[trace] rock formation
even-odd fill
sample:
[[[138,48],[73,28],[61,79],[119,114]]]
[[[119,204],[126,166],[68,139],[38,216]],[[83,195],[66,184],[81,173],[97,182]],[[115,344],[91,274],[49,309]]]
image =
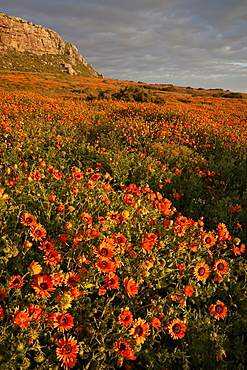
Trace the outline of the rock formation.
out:
[[[46,71],[50,68],[52,72],[59,69],[70,74],[89,75],[96,77],[102,77],[82,56],[74,45],[63,41],[59,34],[54,31],[24,20],[20,18],[7,15],[0,12],[0,52],[3,63],[0,63],[0,68],[11,69],[18,69],[18,65],[21,70],[33,70],[33,67],[42,71],[44,66]],[[29,56],[30,58],[30,63],[26,63]]]

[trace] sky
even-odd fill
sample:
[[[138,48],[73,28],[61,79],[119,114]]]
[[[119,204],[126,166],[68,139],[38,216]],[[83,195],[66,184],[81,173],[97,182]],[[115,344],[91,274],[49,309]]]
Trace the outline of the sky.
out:
[[[190,86],[194,88],[219,88],[236,92],[247,92],[247,5],[246,0],[13,0],[9,1],[0,0],[0,12],[10,15],[16,16],[56,31],[64,41],[74,44],[89,64],[106,78],[158,84],[173,84],[179,86]]]

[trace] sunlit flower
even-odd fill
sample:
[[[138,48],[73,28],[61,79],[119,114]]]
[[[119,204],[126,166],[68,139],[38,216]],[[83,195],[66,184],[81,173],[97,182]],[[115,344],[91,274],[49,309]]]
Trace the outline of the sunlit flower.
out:
[[[128,307],[126,307],[126,309],[121,312],[119,316],[119,319],[118,324],[122,324],[123,327],[126,327],[132,324],[133,320],[133,315],[131,311],[130,311]]]
[[[230,235],[228,230],[227,229],[226,225],[224,223],[220,223],[220,225],[219,223],[216,229],[217,229],[217,234],[218,238],[220,241],[224,241],[228,239],[229,235]]]
[[[70,330],[74,325],[74,317],[71,315],[67,313],[63,312],[64,313],[56,313],[53,323],[53,327],[57,328],[58,330],[63,332],[66,331]]]
[[[129,335],[132,335],[135,339],[137,344],[142,344],[150,333],[149,328],[149,324],[144,320],[140,318],[138,318],[134,323],[132,328],[129,331]]]
[[[69,287],[75,287],[78,283],[79,281],[80,283],[80,277],[78,273],[71,271],[70,272],[66,274],[64,283]]]
[[[52,279],[50,276],[46,275],[41,275],[43,276],[37,275],[39,276],[35,276],[34,279],[32,286],[36,293],[38,297],[42,297],[42,298],[46,297],[50,297],[50,293],[48,292],[51,292],[55,290],[55,288],[53,284]]]
[[[27,308],[27,312],[31,320],[35,320],[40,322],[44,320],[43,319],[45,314],[45,309],[42,307],[38,305],[33,304],[31,303]]]
[[[4,191],[5,189],[4,188],[0,188],[0,199],[6,200],[9,199],[9,195],[5,193],[4,195]]]
[[[194,269],[193,273],[196,279],[200,281],[206,280],[209,277],[210,273],[210,269],[208,265],[206,263],[202,262],[203,263],[198,263],[194,268]]]
[[[157,329],[157,328],[161,327],[161,322],[157,317],[153,317],[150,322],[151,326],[152,326]]]
[[[217,319],[221,318],[223,319],[227,316],[227,312],[228,310],[224,303],[218,300],[215,304],[210,305],[209,309],[212,315]]]
[[[42,226],[41,224],[36,224],[33,226],[31,226],[31,230],[30,235],[36,242],[41,241],[42,241],[42,239],[46,237],[46,231]]]
[[[186,332],[186,324],[182,321],[178,319],[174,319],[168,324],[167,328],[169,333],[173,339],[179,339],[183,338]]]
[[[120,355],[125,358],[131,360],[135,360],[136,358],[136,356],[134,356],[134,351],[126,341],[122,339],[120,339],[116,341],[114,345],[114,348],[118,355]]]
[[[53,250],[54,250],[55,244],[54,246],[53,239],[49,238],[45,239],[41,244],[42,245],[38,245],[40,246],[38,247],[46,252]]]
[[[32,214],[28,213],[24,213],[23,215],[22,213],[21,219],[21,223],[26,226],[29,226],[30,227],[35,225],[36,224],[36,220],[35,218]]]
[[[95,264],[98,269],[105,273],[115,272],[116,270],[117,265],[116,265],[115,261],[113,261],[106,257],[100,257],[96,262],[96,264]]]
[[[228,270],[229,269],[228,264],[225,260],[221,259],[220,259],[216,261],[215,262],[213,267],[214,271],[218,274],[222,274],[221,275],[225,274]]]
[[[89,213],[85,212],[84,211],[81,215],[82,220],[86,223],[91,224],[92,224],[92,217]]]
[[[112,272],[106,275],[106,287],[110,289],[117,289],[119,286],[119,279],[120,281],[119,277]]]
[[[42,268],[40,264],[37,262],[33,261],[29,266],[28,268],[30,271],[32,276],[33,275],[38,275],[42,272]]]
[[[210,247],[214,246],[216,242],[216,238],[210,233],[203,233],[202,236],[202,241],[204,245],[210,248]]]
[[[12,276],[9,282],[9,288],[20,288],[24,285],[24,281],[22,277],[19,275],[15,275],[17,276]]]
[[[26,311],[19,311],[17,308],[14,313],[13,319],[13,323],[18,326],[22,329],[26,328],[29,324],[31,320],[30,316],[29,315]]]
[[[44,261],[46,263],[50,265],[51,266],[55,266],[62,261],[62,257],[57,251],[53,250],[52,250],[50,251],[45,252]]]
[[[66,370],[67,370],[74,367],[77,361],[77,354],[79,351],[79,345],[77,344],[77,340],[71,336],[67,339],[61,339],[58,344],[56,351],[57,358],[61,361]]]
[[[138,285],[131,277],[130,279],[126,277],[124,280],[124,283],[125,289],[129,297],[134,297],[137,293],[138,295]]]
[[[115,248],[114,244],[114,240],[111,238],[105,238],[99,245],[97,248],[94,248],[94,253],[95,253],[103,257],[111,258],[113,256]]]
[[[191,297],[192,296],[194,292],[194,288],[191,286],[185,286],[184,290],[184,294],[188,297]]]
[[[59,306],[62,310],[66,310],[71,307],[71,304],[73,300],[73,298],[69,292],[66,292],[62,294],[57,296],[55,299]]]

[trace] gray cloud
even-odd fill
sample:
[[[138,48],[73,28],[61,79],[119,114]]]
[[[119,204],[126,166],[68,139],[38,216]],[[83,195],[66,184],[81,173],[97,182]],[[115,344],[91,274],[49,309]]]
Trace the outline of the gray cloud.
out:
[[[247,42],[247,8],[243,0],[173,0],[70,0],[21,0],[11,0],[11,4],[6,5],[6,1],[0,0],[1,12],[20,17],[54,30],[60,34],[63,39],[75,45],[90,64],[107,78],[116,78],[120,80],[128,80],[141,81],[149,83],[170,83],[185,86],[212,88],[219,87],[230,90],[247,92]]]

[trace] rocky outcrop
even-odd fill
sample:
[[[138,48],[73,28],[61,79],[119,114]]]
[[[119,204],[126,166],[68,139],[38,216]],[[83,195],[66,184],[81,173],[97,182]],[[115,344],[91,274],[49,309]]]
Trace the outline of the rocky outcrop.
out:
[[[57,60],[60,64],[61,69],[70,74],[81,74],[79,66],[82,67],[83,71],[88,70],[89,74],[95,77],[102,77],[82,56],[74,45],[63,41],[59,34],[54,31],[19,18],[0,13],[0,53],[5,56],[9,53],[20,54],[20,57],[24,52],[26,57],[28,54],[42,57],[40,61],[44,60],[43,56],[58,56]],[[52,61],[56,63],[56,58]]]

